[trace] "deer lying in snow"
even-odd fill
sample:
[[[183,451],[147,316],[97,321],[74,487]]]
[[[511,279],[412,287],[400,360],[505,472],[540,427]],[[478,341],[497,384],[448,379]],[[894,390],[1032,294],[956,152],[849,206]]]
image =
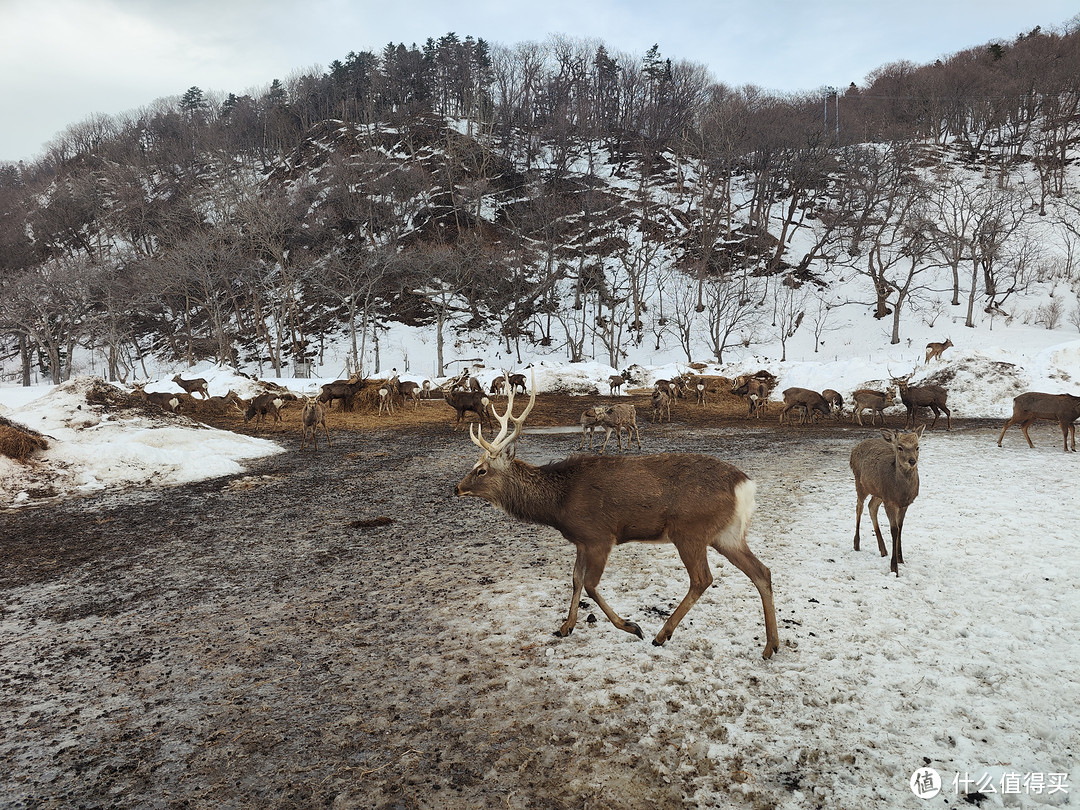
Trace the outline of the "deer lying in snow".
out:
[[[611,550],[621,542],[673,542],[690,576],[690,589],[653,640],[654,645],[664,644],[696,601],[713,582],[706,552],[712,547],[752,580],[762,600],[766,634],[763,658],[770,658],[779,647],[770,572],[749,549],[745,539],[755,505],[755,484],[738,468],[710,456],[674,453],[646,456],[575,456],[537,468],[516,458],[516,442],[535,403],[535,383],[531,398],[520,416],[513,417],[513,390],[509,395],[505,414],[494,413],[501,429],[490,442],[470,424],[471,439],[484,453],[456,488],[457,495],[484,498],[518,519],[557,528],[577,549],[569,614],[555,635],[566,638],[574,630],[583,589],[616,627],[644,639],[640,626],[617,615],[597,590]]]

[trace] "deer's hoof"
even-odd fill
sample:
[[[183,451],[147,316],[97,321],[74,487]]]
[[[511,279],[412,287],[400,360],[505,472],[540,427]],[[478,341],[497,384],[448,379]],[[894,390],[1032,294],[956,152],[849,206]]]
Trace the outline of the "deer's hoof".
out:
[[[638,638],[643,640],[644,636],[640,628],[636,623],[632,622],[626,622],[625,628],[628,632],[632,633],[638,637]]]

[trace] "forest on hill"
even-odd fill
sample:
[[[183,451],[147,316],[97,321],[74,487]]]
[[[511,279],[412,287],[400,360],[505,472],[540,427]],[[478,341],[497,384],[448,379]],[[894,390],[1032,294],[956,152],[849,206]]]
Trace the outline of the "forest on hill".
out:
[[[874,71],[866,85],[781,97],[717,82],[702,65],[665,57],[656,46],[638,58],[565,37],[506,48],[450,33],[419,46],[392,43],[380,52],[352,52],[326,69],[271,82],[263,94],[213,97],[196,88],[123,117],[97,116],[69,127],[34,164],[0,165],[0,369],[27,385],[34,369],[58,382],[78,371],[79,355],[94,354],[112,381],[132,378],[146,357],[266,367],[279,374],[317,360],[330,340],[345,340],[352,370],[364,372],[377,362],[380,336],[396,322],[431,331],[442,372],[445,342],[460,334],[484,335],[511,353],[538,346],[577,361],[597,341],[616,368],[629,347],[651,341],[681,347],[689,360],[703,344],[718,362],[733,343],[751,341],[766,321],[783,336],[809,320],[822,324],[836,278],[858,281],[859,300],[901,340],[905,317],[927,287],[949,279],[952,304],[964,309],[969,326],[980,313],[1002,313],[1037,281],[1059,280],[1080,294],[1080,204],[1074,167],[1080,135],[1080,30],[1034,30],[1013,40],[972,47],[931,64],[890,63]],[[1058,299],[1039,316],[1056,324],[1080,312]]]

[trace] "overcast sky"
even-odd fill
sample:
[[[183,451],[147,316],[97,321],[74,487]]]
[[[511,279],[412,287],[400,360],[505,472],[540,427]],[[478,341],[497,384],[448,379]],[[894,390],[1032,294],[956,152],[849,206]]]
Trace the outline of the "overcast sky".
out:
[[[662,57],[706,64],[715,79],[733,86],[752,84],[777,93],[862,83],[871,70],[902,59],[919,64],[994,40],[1009,40],[1036,27],[1061,29],[1080,9],[1068,0],[908,0],[891,4],[872,0],[678,0],[537,0],[531,4],[512,1],[377,0],[0,0],[0,161],[32,160],[46,143],[68,127],[98,113],[113,115],[135,110],[198,85],[206,94],[262,90],[274,79],[344,58],[349,51],[379,50],[389,42],[421,45],[450,31],[504,45],[543,40],[553,34],[601,40],[609,50],[639,56],[658,43]]]

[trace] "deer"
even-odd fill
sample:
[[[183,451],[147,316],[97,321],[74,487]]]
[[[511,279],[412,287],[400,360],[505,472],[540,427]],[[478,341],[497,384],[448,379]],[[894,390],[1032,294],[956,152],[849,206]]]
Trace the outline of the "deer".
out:
[[[489,393],[494,394],[501,395],[505,394],[507,384],[505,376],[500,375],[493,379],[491,383]]]
[[[328,447],[332,446],[325,417],[326,409],[315,397],[307,397],[301,413],[301,420],[303,432],[302,451],[306,446],[309,432],[314,445],[314,450],[318,452],[317,433],[320,424],[324,430]]]
[[[392,386],[388,384],[380,387],[378,391],[379,399],[379,403],[378,414],[381,416],[385,410],[388,415],[392,415],[394,411],[393,390],[396,389],[396,385]]]
[[[839,422],[843,410],[844,402],[842,395],[838,392],[832,389],[826,389],[821,392],[823,398],[830,406],[831,415]]]
[[[168,412],[179,415],[183,409],[183,402],[182,395],[173,393],[161,392],[146,392],[145,387],[146,383],[135,383],[133,386],[133,393],[141,398],[146,402]]]
[[[414,410],[418,409],[420,397],[422,391],[421,384],[414,381],[406,381],[404,382],[399,382],[397,387],[399,396],[401,396],[403,403],[410,400],[414,403]]]
[[[513,374],[509,374],[507,378],[510,389],[516,392],[519,390],[522,394],[526,393],[526,379],[525,375],[518,373]]]
[[[665,414],[669,423],[671,420],[670,412],[671,396],[663,390],[658,389],[654,389],[651,398],[651,421],[663,423]]]
[[[280,394],[276,392],[268,392],[257,395],[248,403],[244,412],[244,423],[249,422],[252,418],[256,419],[255,430],[256,434],[264,418],[268,415],[272,417],[275,427],[282,419],[280,412],[287,400]]]
[[[604,441],[600,448],[599,453],[603,454],[610,437],[612,430],[616,432],[618,449],[622,452],[621,435],[624,428],[628,434],[627,447],[629,451],[631,439],[636,439],[638,449],[641,449],[640,433],[636,421],[636,410],[634,405],[622,404],[616,404],[602,409],[599,420],[599,426],[604,428],[606,432]]]
[[[934,412],[934,418],[930,426],[932,431],[940,414],[943,410],[947,417],[947,430],[951,430],[951,410],[946,406],[948,391],[941,386],[933,384],[918,386],[909,386],[906,378],[893,378],[892,382],[897,384],[901,399],[907,411],[905,425],[909,430],[915,427],[917,409],[921,407],[928,407]]]
[[[890,571],[899,577],[899,565],[904,562],[902,550],[902,528],[907,509],[919,494],[919,477],[917,465],[919,454],[919,444],[925,425],[920,425],[914,432],[881,429],[881,438],[868,439],[858,444],[851,452],[850,466],[854,475],[857,499],[854,550],[860,551],[860,525],[864,502],[869,495],[869,511],[881,556],[885,558],[888,554],[878,520],[878,509],[883,503],[889,520],[892,545]]]
[[[492,409],[500,429],[490,442],[470,425],[470,439],[483,451],[479,459],[456,487],[456,495],[483,498],[517,519],[557,529],[576,549],[569,613],[554,635],[564,639],[574,631],[583,589],[616,628],[644,639],[640,626],[619,616],[598,591],[598,585],[613,547],[624,542],[664,542],[674,544],[690,576],[689,590],[652,641],[658,647],[667,642],[688,611],[713,582],[707,553],[710,546],[751,579],[763,605],[766,639],[762,657],[768,660],[779,648],[770,570],[751,552],[746,539],[755,504],[755,483],[739,468],[711,456],[673,453],[632,457],[577,455],[539,467],[516,458],[517,441],[535,402],[535,384],[531,398],[518,417],[513,415],[513,392],[509,396],[504,414]]]
[[[490,402],[489,398],[480,392],[463,390],[451,390],[444,393],[444,399],[457,413],[457,420],[455,424],[455,429],[462,423],[465,413],[469,411],[476,413],[482,425],[485,419],[485,412]]]
[[[188,394],[194,395],[197,391],[204,400],[209,398],[208,387],[208,382],[202,378],[197,378],[188,380],[182,379],[178,373],[171,380],[178,385]]]
[[[832,412],[828,402],[817,392],[810,389],[800,388],[790,388],[783,391],[784,405],[778,421],[783,424],[785,414],[797,407],[805,408],[808,417],[813,421],[817,412],[827,416]]]
[[[364,387],[366,380],[354,377],[349,379],[337,380],[323,385],[317,397],[318,401],[330,409],[335,399],[341,399],[342,411],[351,410],[355,395]]]
[[[951,340],[947,338],[945,342],[931,342],[926,345],[925,363],[929,363],[931,359],[939,359],[944,351],[949,348],[954,346]]]
[[[1028,432],[1029,425],[1037,418],[1059,422],[1062,431],[1064,450],[1069,453],[1069,440],[1071,435],[1071,451],[1076,452],[1075,437],[1075,422],[1080,416],[1080,396],[1068,394],[1053,394],[1037,392],[1026,392],[1013,399],[1013,416],[1005,423],[996,445],[1001,448],[1005,433],[1011,425],[1019,423],[1023,434],[1031,448],[1035,448]]]
[[[585,445],[586,434],[588,434],[588,449],[592,451],[594,432],[600,425],[603,414],[606,409],[602,406],[594,406],[584,410],[581,415],[579,420],[582,430],[582,434],[578,449],[583,449]]]
[[[732,394],[746,397],[748,404],[748,416],[760,417],[767,412],[768,400],[770,389],[766,382],[758,378],[746,375],[740,375],[735,380],[731,389]]]
[[[885,392],[869,389],[858,389],[852,393],[853,407],[852,417],[861,427],[863,424],[861,415],[864,410],[872,411],[871,426],[880,414],[883,426],[887,425],[884,414],[884,408],[889,407],[895,404],[895,395],[891,389]]]
[[[617,394],[621,394],[625,379],[622,375],[611,375],[608,380],[609,384],[609,395],[613,396]]]

